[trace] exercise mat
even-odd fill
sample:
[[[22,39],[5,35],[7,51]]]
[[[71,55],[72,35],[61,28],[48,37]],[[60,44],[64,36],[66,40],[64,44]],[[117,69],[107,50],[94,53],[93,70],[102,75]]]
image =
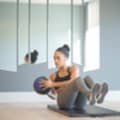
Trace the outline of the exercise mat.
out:
[[[58,109],[60,108],[56,105],[48,105],[48,109],[50,109],[51,110],[62,114],[65,115],[72,117],[98,117],[113,116],[120,116],[120,112],[119,111],[109,110],[111,109],[96,106],[86,105],[86,108],[85,106],[84,110],[69,109]]]

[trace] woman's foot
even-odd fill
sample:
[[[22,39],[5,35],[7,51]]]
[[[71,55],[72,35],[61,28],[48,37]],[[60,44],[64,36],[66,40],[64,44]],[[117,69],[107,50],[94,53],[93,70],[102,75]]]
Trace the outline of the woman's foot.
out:
[[[99,95],[98,93],[96,100],[97,98],[97,103],[99,104],[103,103],[105,97],[108,92],[108,88],[109,90],[108,85],[107,83],[103,83],[100,88]]]
[[[98,94],[100,89],[100,85],[96,83],[93,87],[91,93],[91,95],[89,97],[89,103],[90,105],[94,105],[96,101],[96,97]]]
[[[57,99],[57,94],[56,93],[52,93],[52,91],[50,90],[47,95],[49,95],[47,96],[54,100]]]

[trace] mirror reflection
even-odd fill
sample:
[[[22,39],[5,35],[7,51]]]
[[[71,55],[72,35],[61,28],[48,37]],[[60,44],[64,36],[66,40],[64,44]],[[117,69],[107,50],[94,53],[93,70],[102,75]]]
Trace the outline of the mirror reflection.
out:
[[[16,42],[17,36],[17,0],[13,0],[13,2],[8,1],[0,0],[0,69],[2,70],[13,71],[17,71],[17,40]]]
[[[31,52],[34,51],[34,55],[38,56],[37,57],[37,61],[34,63],[43,63],[47,62],[47,42],[46,38],[47,32],[47,0],[42,0],[34,1],[36,0],[31,0],[31,5],[30,20],[31,18],[30,23],[31,23],[30,26],[30,50]],[[31,60],[33,59],[33,55],[32,57],[31,55]],[[33,63],[33,61],[30,62]],[[32,53],[30,54],[32,55]],[[38,54],[39,52],[39,56]]]
[[[19,14],[18,19],[19,17],[19,21],[18,25],[19,23],[18,27],[19,35],[18,33],[19,38],[18,36],[19,39],[18,44],[18,65],[24,64],[25,63],[24,58],[25,54],[28,53],[29,53],[28,45],[29,45],[28,35],[29,27],[27,26],[29,26],[28,22],[29,16],[28,12],[29,14],[29,9],[28,2],[30,1],[26,0],[27,1],[20,0],[19,3]]]

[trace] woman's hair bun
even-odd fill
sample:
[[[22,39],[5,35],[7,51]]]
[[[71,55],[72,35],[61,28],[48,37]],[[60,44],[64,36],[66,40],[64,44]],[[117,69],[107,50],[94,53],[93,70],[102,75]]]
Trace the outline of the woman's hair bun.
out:
[[[34,55],[38,56],[38,54],[39,54],[37,50],[34,50],[33,53]]]
[[[66,44],[64,44],[63,47],[65,49],[68,51],[70,51],[70,47]]]

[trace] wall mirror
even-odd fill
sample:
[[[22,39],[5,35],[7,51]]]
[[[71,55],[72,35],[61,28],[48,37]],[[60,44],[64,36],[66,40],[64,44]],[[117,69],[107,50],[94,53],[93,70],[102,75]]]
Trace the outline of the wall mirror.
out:
[[[17,71],[17,0],[8,1],[4,0],[0,0],[0,68],[1,70],[12,71]]]
[[[36,63],[34,64],[40,63],[44,63],[46,62],[47,64],[47,0],[31,0],[31,5],[30,9],[31,7],[30,18],[31,20],[30,21],[31,25],[30,23],[30,50],[33,54],[34,57],[36,57],[36,61],[35,59],[31,59],[31,63]]]
[[[37,64],[48,63],[48,68],[55,68],[53,59],[54,51],[59,47],[65,44],[69,45],[71,49],[71,53],[70,58],[68,64],[78,64],[84,66],[84,71],[92,70],[95,69],[99,69],[100,65],[100,49],[99,26],[99,0],[10,0],[12,1],[6,0],[0,0],[0,43],[1,41],[0,48],[0,55],[2,55],[0,62],[0,69],[7,70],[16,71],[18,66],[24,64]],[[95,55],[92,58],[91,55]]]
[[[47,27],[46,29],[47,23],[47,16],[46,8],[47,10],[46,0],[25,0],[27,1],[20,0],[19,3],[19,28],[18,26],[19,32],[19,65],[24,64],[36,64],[40,63],[47,62],[46,51],[47,53],[46,45],[47,47],[46,33]]]
[[[19,5],[18,9],[19,7],[18,12],[18,39],[19,37],[18,42],[18,65],[24,64],[25,62],[25,55],[29,53],[29,5],[28,7],[29,0],[24,0],[26,1],[20,0],[19,0],[19,4],[18,7]]]

